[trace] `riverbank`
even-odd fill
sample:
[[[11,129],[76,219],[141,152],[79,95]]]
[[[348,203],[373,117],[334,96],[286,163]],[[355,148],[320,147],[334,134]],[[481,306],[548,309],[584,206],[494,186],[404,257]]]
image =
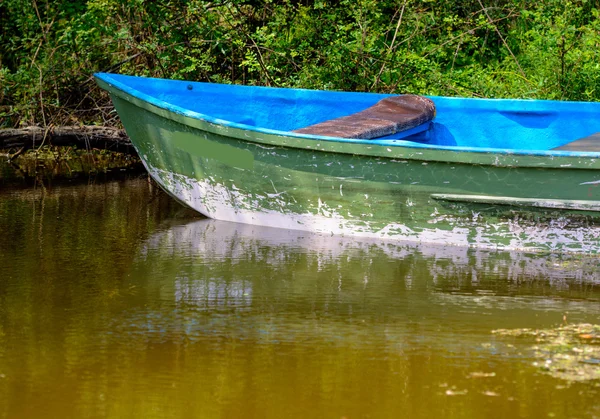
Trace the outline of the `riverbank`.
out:
[[[3,182],[35,178],[71,178],[83,175],[116,171],[136,171],[143,172],[143,166],[136,152],[124,130],[112,127],[94,126],[81,126],[43,127],[34,126],[16,129],[0,129],[0,178]]]
[[[66,179],[74,179],[79,177],[99,174],[120,173],[144,173],[144,168],[139,158],[135,155],[103,149],[81,149],[75,146],[52,146],[46,145],[35,149],[24,150],[0,150],[0,184],[16,183],[31,180]]]
[[[88,150],[99,149],[113,151],[133,155],[137,154],[124,129],[107,126],[50,126],[45,127],[33,126],[9,129],[0,129],[0,150],[5,150],[8,154],[20,152],[31,149],[38,149],[45,145],[75,147]]]

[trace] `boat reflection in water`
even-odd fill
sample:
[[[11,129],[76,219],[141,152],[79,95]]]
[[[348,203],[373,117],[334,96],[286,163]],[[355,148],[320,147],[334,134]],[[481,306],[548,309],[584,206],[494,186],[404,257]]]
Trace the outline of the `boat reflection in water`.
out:
[[[411,338],[412,330],[406,324],[417,321],[420,328],[433,332],[441,322],[450,321],[460,324],[478,325],[485,333],[499,327],[528,327],[541,322],[559,322],[566,310],[573,316],[596,316],[600,309],[592,309],[584,300],[600,286],[597,258],[486,251],[452,246],[424,246],[362,240],[204,219],[163,229],[148,239],[140,252],[140,262],[151,272],[138,275],[154,277],[145,287],[158,289],[164,301],[174,303],[179,310],[159,313],[157,329],[186,334],[186,339],[203,339],[208,335],[250,339],[294,342],[298,339],[336,340],[341,336],[363,344],[383,335],[392,346]],[[453,346],[457,344],[451,334],[444,337],[437,333],[424,333],[420,339]],[[386,319],[361,329],[356,327],[356,322],[368,322],[380,316]],[[156,269],[169,271],[159,279],[151,273]],[[485,321],[487,316],[493,316],[495,321]]]
[[[442,282],[452,277],[463,280],[470,278],[473,284],[486,277],[502,277],[506,282],[542,279],[557,288],[577,281],[600,285],[600,257],[587,255],[564,255],[482,250],[465,247],[392,242],[323,235],[295,230],[289,230],[203,219],[161,230],[148,239],[141,253],[143,259],[152,251],[159,250],[162,255],[169,252],[173,257],[190,258],[199,258],[207,263],[219,260],[226,260],[231,264],[245,264],[251,262],[260,262],[274,268],[282,268],[289,262],[292,255],[302,254],[306,260],[316,265],[318,271],[331,269],[357,259],[367,260],[369,264],[376,262],[425,261],[432,284]],[[252,292],[240,283],[237,292],[242,296]],[[215,297],[222,291],[214,289]]]

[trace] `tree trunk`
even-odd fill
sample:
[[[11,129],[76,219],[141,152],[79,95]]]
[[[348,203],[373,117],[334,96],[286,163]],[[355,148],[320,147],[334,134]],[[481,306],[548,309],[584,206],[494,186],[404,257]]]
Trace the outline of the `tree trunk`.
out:
[[[136,152],[124,130],[109,127],[93,126],[73,126],[51,127],[47,129],[33,126],[19,129],[4,129],[0,130],[0,149],[27,149],[39,147],[43,145],[66,146],[76,146],[81,149],[103,149],[136,155]]]

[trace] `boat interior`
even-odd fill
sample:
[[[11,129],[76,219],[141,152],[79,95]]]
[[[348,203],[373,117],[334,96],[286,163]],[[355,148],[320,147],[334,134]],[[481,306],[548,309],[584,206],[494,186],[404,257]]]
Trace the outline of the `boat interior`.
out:
[[[231,85],[133,77],[111,74],[98,74],[97,77],[153,104],[181,114],[222,124],[255,131],[334,141],[354,141],[390,145],[404,145],[417,144],[428,147],[458,147],[462,148],[529,151],[588,152],[600,152],[600,103],[535,100],[455,98],[449,97],[428,97],[435,106],[434,118],[427,119],[398,132],[380,131],[381,135],[372,137],[366,136],[351,140],[341,136],[310,132],[307,128],[332,120],[347,121],[349,116],[358,114],[359,117],[391,96],[386,94],[328,91]]]

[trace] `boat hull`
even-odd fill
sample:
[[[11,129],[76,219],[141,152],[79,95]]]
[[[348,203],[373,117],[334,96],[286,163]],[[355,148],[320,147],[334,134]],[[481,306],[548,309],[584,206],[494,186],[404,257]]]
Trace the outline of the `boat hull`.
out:
[[[446,151],[364,146],[358,151],[353,143],[322,144],[315,140],[272,135],[222,126],[167,111],[112,90],[112,99],[132,141],[152,177],[174,198],[208,217],[221,220],[320,233],[392,240],[491,248],[595,253],[600,251],[600,178],[597,160],[568,156],[557,163],[553,157],[454,153]]]

